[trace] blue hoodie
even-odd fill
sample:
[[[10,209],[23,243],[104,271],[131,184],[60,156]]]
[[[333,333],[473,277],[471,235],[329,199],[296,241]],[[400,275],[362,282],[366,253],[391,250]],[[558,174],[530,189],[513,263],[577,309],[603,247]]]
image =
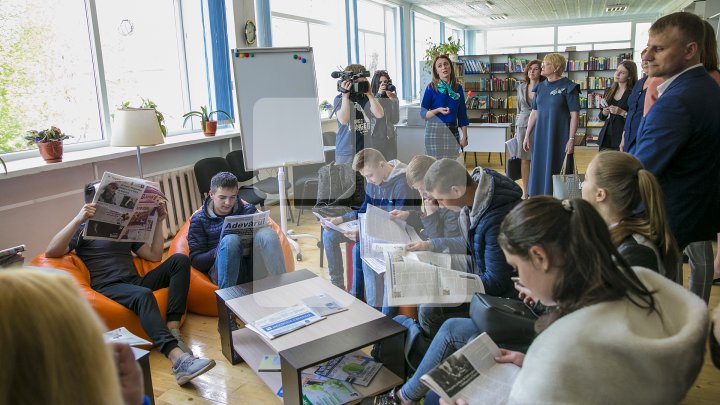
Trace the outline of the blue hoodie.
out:
[[[212,267],[215,261],[216,250],[219,243],[222,227],[225,217],[216,215],[212,209],[212,201],[210,197],[206,197],[201,210],[195,213],[191,219],[187,236],[189,249],[189,255],[192,267],[200,271],[207,273]],[[246,215],[258,212],[255,206],[244,201],[238,196],[234,207],[228,215]]]

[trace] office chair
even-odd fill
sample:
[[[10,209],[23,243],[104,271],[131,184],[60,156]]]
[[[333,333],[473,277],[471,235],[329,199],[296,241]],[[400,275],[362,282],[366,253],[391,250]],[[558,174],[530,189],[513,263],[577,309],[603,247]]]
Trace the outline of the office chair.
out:
[[[199,160],[194,166],[194,171],[201,196],[205,198],[209,192],[211,179],[217,173],[225,171],[234,173],[239,181],[245,181],[240,179],[237,173],[233,172],[225,158],[219,157],[211,157]],[[240,198],[251,204],[263,207],[266,196],[263,192],[248,186],[241,186],[238,193]]]
[[[266,194],[279,194],[278,181],[278,177],[271,177],[261,180],[259,180],[257,171],[249,171],[245,170],[244,157],[241,150],[236,150],[226,154],[226,160],[230,167],[230,171],[235,174],[239,181],[249,181],[254,178],[259,181],[252,183],[251,187],[258,193],[263,196],[263,203],[266,198]],[[294,217],[289,205],[288,206],[288,212],[292,221],[294,222]],[[290,186],[290,182],[286,179],[285,186],[286,193]]]

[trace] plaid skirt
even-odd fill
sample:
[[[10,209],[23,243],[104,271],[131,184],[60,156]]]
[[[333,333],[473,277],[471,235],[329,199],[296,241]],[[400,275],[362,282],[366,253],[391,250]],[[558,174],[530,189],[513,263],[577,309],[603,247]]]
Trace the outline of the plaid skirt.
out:
[[[459,140],[459,131],[457,125],[447,124],[440,122],[427,121],[425,131],[425,153],[437,159],[447,158],[456,159],[460,153]]]

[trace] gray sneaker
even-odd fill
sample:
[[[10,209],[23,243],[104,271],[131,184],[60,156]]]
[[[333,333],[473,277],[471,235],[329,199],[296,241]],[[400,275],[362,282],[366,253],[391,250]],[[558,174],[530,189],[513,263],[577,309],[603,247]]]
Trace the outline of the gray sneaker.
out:
[[[169,330],[173,336],[174,336],[177,341],[178,348],[180,348],[183,352],[188,353],[192,355],[192,352],[184,341],[180,331],[179,329],[169,329]]]
[[[214,360],[210,359],[199,358],[187,353],[185,353],[178,359],[172,369],[173,375],[174,373],[178,385],[183,385],[198,376],[213,368],[216,364]]]

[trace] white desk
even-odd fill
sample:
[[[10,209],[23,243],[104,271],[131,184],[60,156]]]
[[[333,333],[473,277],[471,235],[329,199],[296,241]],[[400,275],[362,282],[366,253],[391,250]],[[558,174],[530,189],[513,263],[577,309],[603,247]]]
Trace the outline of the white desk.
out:
[[[510,136],[510,123],[490,124],[482,124],[472,124],[468,126],[468,146],[463,150],[466,152],[505,152],[505,142]],[[405,124],[396,125],[398,150],[398,158],[401,162],[408,163],[414,156],[425,153],[424,136],[425,126],[409,126]]]

